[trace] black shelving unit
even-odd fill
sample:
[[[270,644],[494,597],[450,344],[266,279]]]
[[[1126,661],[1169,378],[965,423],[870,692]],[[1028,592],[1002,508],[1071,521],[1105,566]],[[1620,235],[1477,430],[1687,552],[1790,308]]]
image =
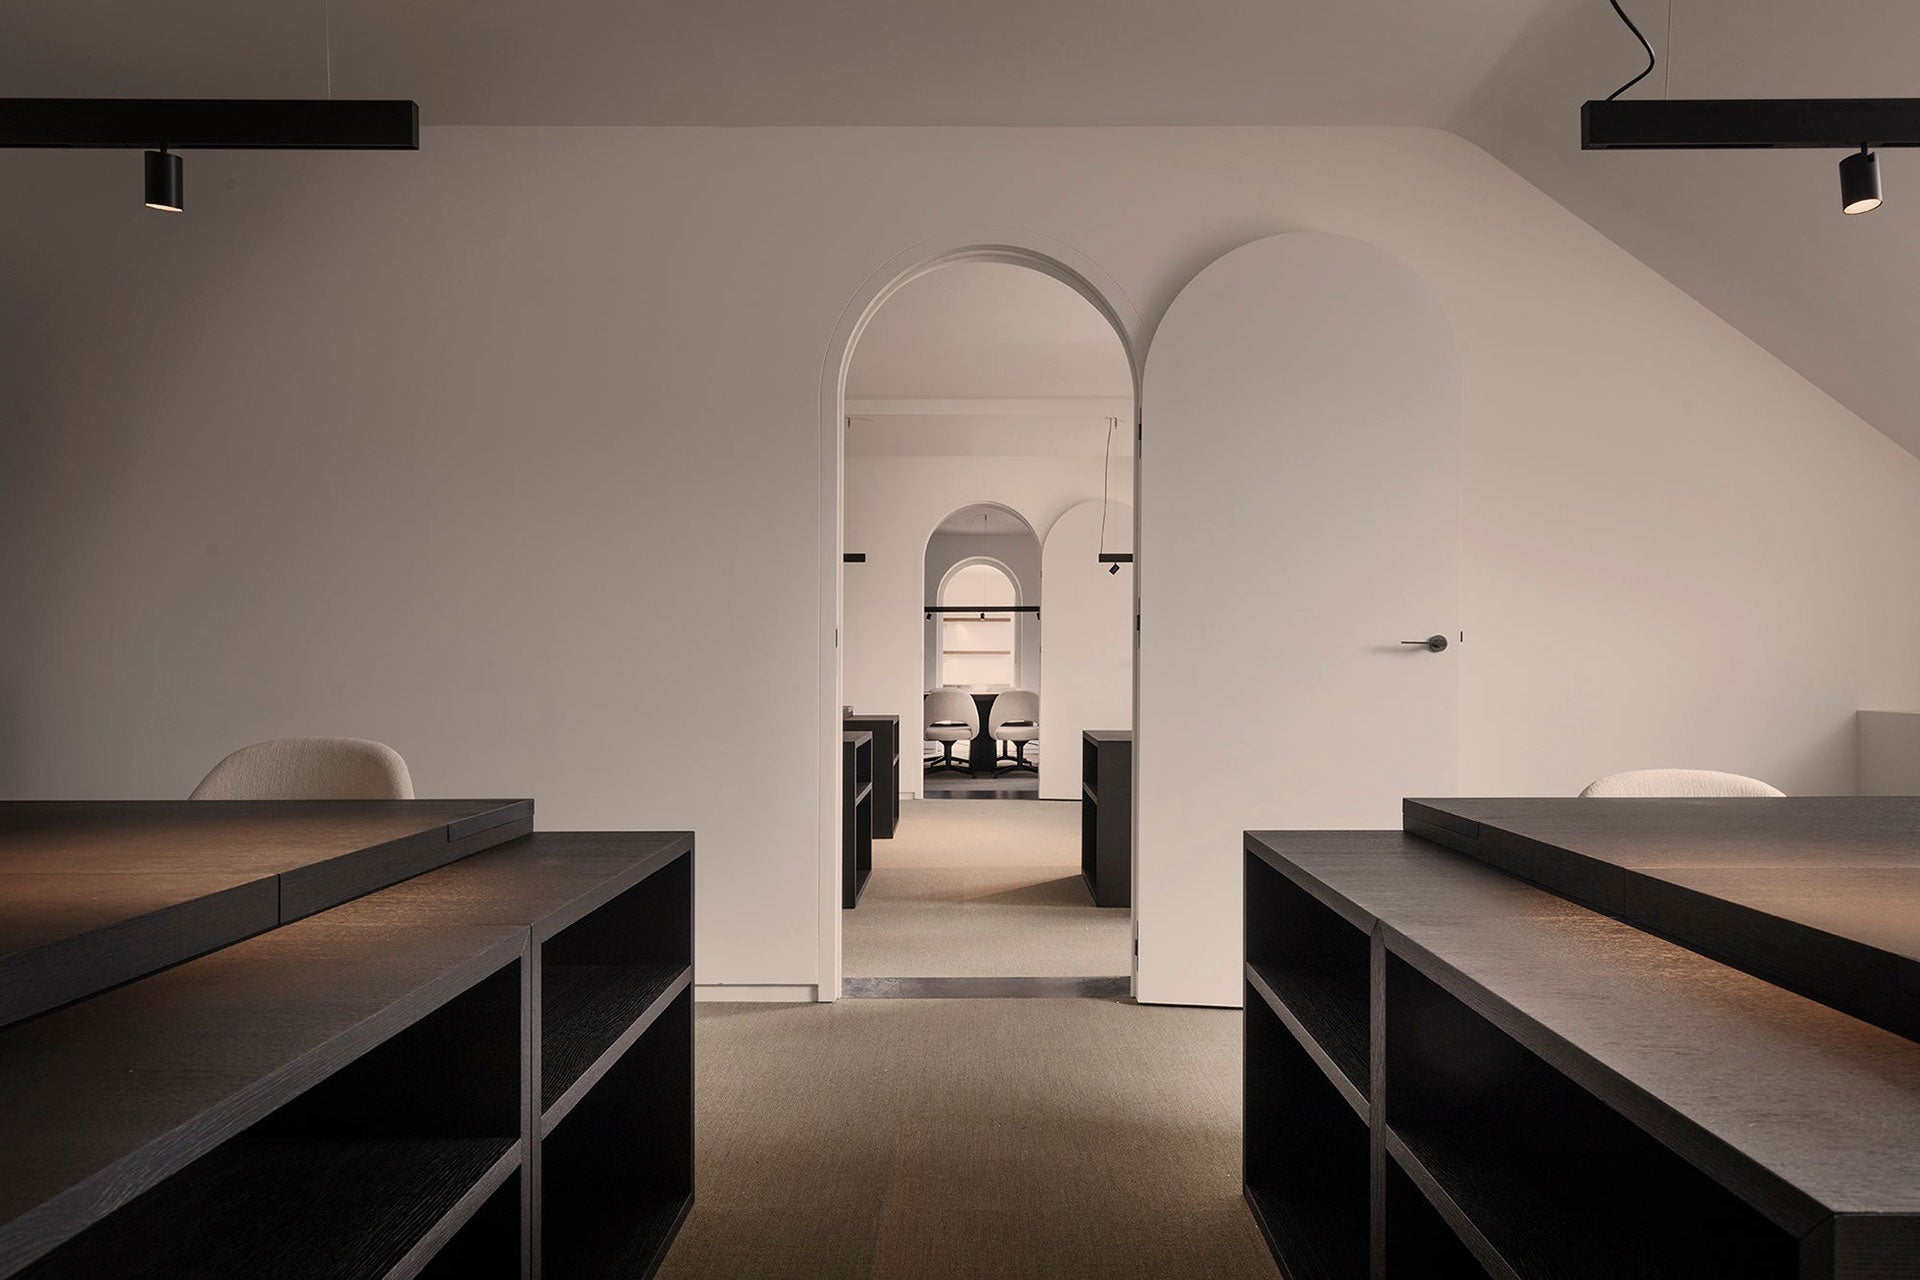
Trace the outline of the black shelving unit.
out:
[[[1081,874],[1096,905],[1103,907],[1127,907],[1131,906],[1132,822],[1132,731],[1084,730],[1082,748],[1083,785],[1081,843]]]
[[[1244,1191],[1284,1275],[1524,1279],[1729,1276],[1839,1280],[1920,1276],[1920,1159],[1909,1137],[1920,1130],[1920,1045],[1401,832],[1247,833]]]
[[[874,839],[892,839],[897,829],[900,799],[899,773],[901,745],[900,717],[891,715],[854,715],[843,719],[843,731],[872,732],[875,769],[874,817]]]
[[[0,1276],[498,1277],[650,1274],[692,1199],[692,836],[682,833],[533,834],[0,1030],[0,1192]],[[543,1214],[542,1175],[552,1175],[577,1201]],[[592,1223],[581,1215],[585,1185],[598,1178]],[[568,1115],[592,1116],[572,1128],[592,1141],[565,1139]],[[601,1218],[623,1223],[620,1240],[608,1239]]]
[[[872,847],[874,828],[874,736],[870,731],[842,733],[842,909],[855,909],[872,872]]]

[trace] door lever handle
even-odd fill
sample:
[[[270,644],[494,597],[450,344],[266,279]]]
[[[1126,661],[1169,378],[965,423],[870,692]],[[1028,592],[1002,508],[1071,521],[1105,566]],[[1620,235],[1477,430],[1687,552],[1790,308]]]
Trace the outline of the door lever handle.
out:
[[[1445,635],[1435,634],[1423,640],[1404,640],[1399,643],[1406,645],[1417,645],[1425,647],[1428,651],[1436,653],[1445,651],[1450,645]]]

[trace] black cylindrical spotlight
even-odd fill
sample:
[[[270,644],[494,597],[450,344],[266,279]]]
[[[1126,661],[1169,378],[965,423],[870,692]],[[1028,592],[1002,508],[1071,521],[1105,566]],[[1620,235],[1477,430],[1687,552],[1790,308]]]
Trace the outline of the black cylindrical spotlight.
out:
[[[1875,153],[1863,146],[1860,152],[1843,158],[1839,164],[1839,169],[1844,213],[1850,215],[1862,214],[1877,208],[1882,204],[1882,192]]]
[[[145,204],[152,209],[174,212],[183,211],[183,164],[181,156],[162,150],[145,152]]]

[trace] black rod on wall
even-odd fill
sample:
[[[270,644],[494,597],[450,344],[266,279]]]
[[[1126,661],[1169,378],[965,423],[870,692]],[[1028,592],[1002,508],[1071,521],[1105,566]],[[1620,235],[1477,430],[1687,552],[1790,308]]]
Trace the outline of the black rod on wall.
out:
[[[409,100],[0,98],[0,148],[325,150],[418,150],[418,106]]]
[[[929,614],[936,613],[1030,613],[1037,614],[1041,611],[1038,606],[939,606],[927,605],[924,610]]]
[[[1107,553],[1103,552],[1098,555],[1098,562],[1105,564],[1114,564],[1133,563],[1134,557],[1132,553]]]
[[[843,563],[865,563],[867,559],[866,553],[850,553],[843,553]]]
[[[1681,100],[1647,99],[1588,101],[1581,106],[1582,148],[1586,150],[1627,149],[1754,149],[1777,148],[1838,149],[1920,147],[1920,98],[1879,99],[1759,99]]]

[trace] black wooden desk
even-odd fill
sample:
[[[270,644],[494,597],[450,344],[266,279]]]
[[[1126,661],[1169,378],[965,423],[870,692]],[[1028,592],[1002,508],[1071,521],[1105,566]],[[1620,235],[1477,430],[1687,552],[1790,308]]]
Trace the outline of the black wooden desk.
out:
[[[533,804],[528,799],[280,802],[214,801],[116,802],[21,802],[0,804],[0,1025],[19,1020],[389,885],[531,831]]]
[[[1406,829],[1613,916],[1913,1039],[1920,1040],[1920,799],[1905,797],[1790,797],[1786,798],[1408,800],[1403,809]]]
[[[651,1274],[661,1261],[692,1199],[692,836],[688,833],[525,833],[531,802],[418,802],[279,805],[264,804],[0,806],[0,880],[13,938],[41,940],[0,976],[0,992],[15,1009],[41,1002],[35,954],[81,938],[82,974],[127,972],[170,952],[150,944],[123,956],[111,944],[130,924],[146,943],[177,941],[142,921],[195,919],[190,891],[250,904],[258,878],[307,902],[320,888],[349,898],[296,919],[210,915],[222,927],[259,924],[257,933],[0,1028],[0,1277],[68,1278],[120,1275],[418,1276],[516,1280],[533,1275]],[[80,876],[110,875],[118,860],[133,887],[106,906],[143,908],[117,925],[57,894],[37,922],[30,888],[47,888],[63,856]],[[165,866],[187,877],[156,894]],[[464,842],[490,832],[496,844],[480,851]]]
[[[1412,835],[1396,831],[1249,832],[1245,835],[1244,1194],[1286,1275],[1399,1279],[1762,1275],[1811,1280],[1913,1280],[1920,1265],[1920,1045]],[[1631,800],[1595,800],[1606,823],[1632,824]]]

